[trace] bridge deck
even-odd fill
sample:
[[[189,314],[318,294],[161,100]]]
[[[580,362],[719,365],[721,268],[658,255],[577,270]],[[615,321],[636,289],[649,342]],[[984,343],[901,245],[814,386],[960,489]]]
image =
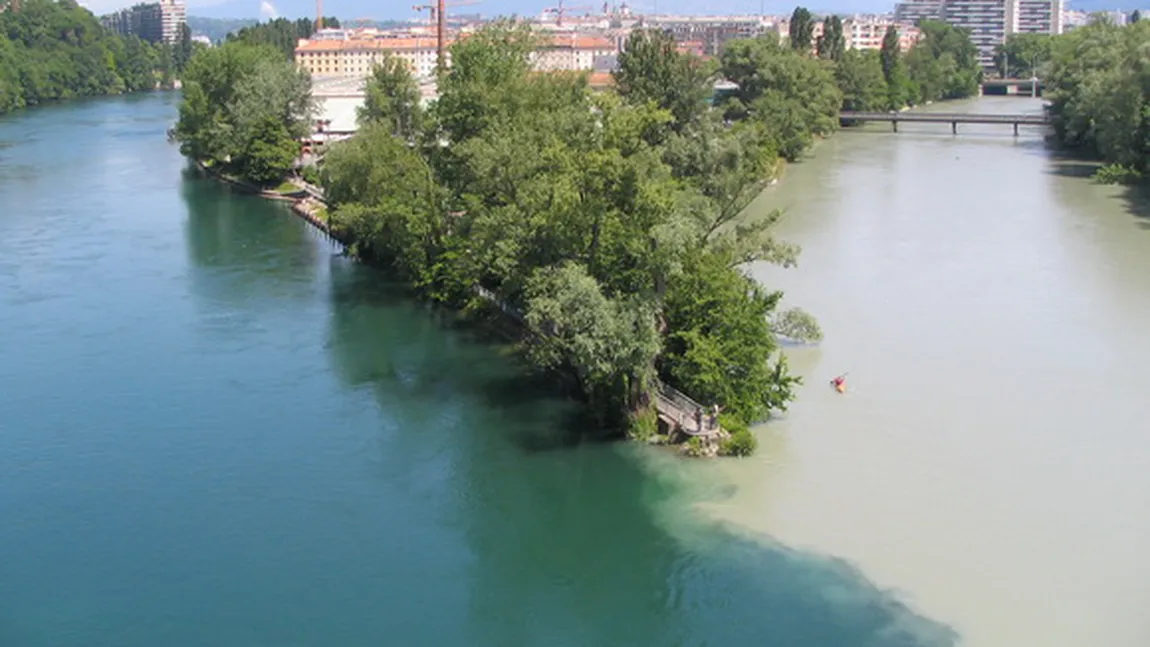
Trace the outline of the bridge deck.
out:
[[[986,114],[952,113],[898,112],[879,112],[841,111],[839,116],[842,120],[896,122],[991,124],[1024,125],[1046,125],[1050,123],[1046,115],[1024,114]]]

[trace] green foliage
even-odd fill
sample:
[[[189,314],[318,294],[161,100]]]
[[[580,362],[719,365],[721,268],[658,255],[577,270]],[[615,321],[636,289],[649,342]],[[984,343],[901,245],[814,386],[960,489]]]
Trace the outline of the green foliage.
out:
[[[405,61],[387,53],[379,64],[374,66],[366,84],[364,106],[358,109],[358,119],[361,125],[373,122],[380,122],[386,124],[394,135],[406,140],[414,140],[422,130],[422,110],[420,104],[421,97],[418,85],[412,76]]]
[[[634,412],[630,413],[628,417],[628,423],[627,434],[630,439],[641,441],[648,441],[658,436],[658,415],[657,410],[653,407],[646,407]]]
[[[310,78],[291,63],[283,60],[276,49],[267,45],[251,46],[236,41],[220,47],[201,50],[193,57],[184,73],[184,97],[179,109],[176,137],[184,154],[199,160],[209,160],[246,179],[259,183],[269,183],[281,179],[290,169],[298,150],[296,140],[308,133],[314,108],[310,92]]]
[[[432,298],[462,304],[482,286],[484,298],[521,313],[529,333],[523,340],[525,355],[538,369],[561,369],[575,377],[598,420],[646,435],[655,422],[637,408],[647,401],[656,371],[694,397],[709,397],[759,417],[786,404],[793,380],[770,354],[776,346],[767,321],[777,298],[757,288],[736,267],[756,259],[792,265],[798,249],[773,239],[768,232],[778,213],[745,224],[736,218],[773,174],[777,134],[761,119],[725,125],[717,112],[702,110],[692,97],[700,87],[682,88],[666,79],[691,79],[692,58],[655,59],[666,51],[663,37],[642,35],[622,73],[624,93],[590,93],[583,75],[532,73],[528,61],[535,37],[521,25],[496,23],[455,44],[452,68],[441,84],[442,93],[416,134],[399,138],[388,119],[371,120],[352,140],[332,146],[321,174],[337,230],[351,240],[354,252],[390,263],[406,280]],[[799,86],[809,75],[765,84],[751,102],[771,92],[800,104],[819,94]],[[831,114],[839,105],[829,65],[776,47],[791,65],[815,65],[832,94]],[[687,374],[688,364],[705,358],[690,340],[732,355],[731,362],[717,360],[698,377]],[[710,299],[701,308],[690,307],[696,298]],[[655,82],[638,74],[651,69]]]
[[[1044,73],[1053,53],[1053,37],[1048,34],[1019,33],[1008,35],[1004,44],[997,47],[997,56],[1001,73],[1004,77],[1013,78],[1027,78]]]
[[[822,331],[814,317],[800,308],[792,308],[778,314],[773,321],[772,330],[778,336],[800,342],[809,343],[821,341],[823,337]]]
[[[911,82],[918,92],[915,98],[920,101],[930,101],[942,99],[958,99],[977,95],[982,76],[982,72],[977,57],[978,53],[966,30],[938,21],[923,21],[919,27],[923,35],[906,57],[906,65]]]
[[[780,357],[772,364],[778,345],[767,319],[782,295],[768,292],[756,282],[730,267],[730,259],[716,253],[704,252],[671,282],[666,301],[666,318],[670,332],[661,361],[661,371],[696,401],[721,403],[729,413],[745,420],[761,420],[772,410],[783,409],[793,396],[792,387],[799,380],[787,374],[785,360]]]
[[[730,42],[721,56],[721,71],[725,77],[739,86],[738,90],[723,99],[722,106],[728,119],[747,119],[760,124],[777,152],[788,160],[798,159],[815,137],[833,133],[838,127],[838,112],[842,104],[842,94],[836,85],[831,63],[806,56],[793,49],[782,47],[773,35]]]
[[[842,109],[854,111],[880,111],[890,108],[889,90],[884,76],[880,51],[851,49],[845,52],[835,67],[835,78],[843,97]]]
[[[604,295],[599,283],[589,275],[583,265],[569,261],[557,267],[539,268],[529,281],[525,295],[527,324],[536,335],[528,350],[536,364],[545,368],[568,366],[573,370],[583,390],[593,400],[627,397],[645,387],[651,375],[654,361],[660,349],[660,339],[656,330],[653,304],[640,297],[612,299]],[[621,409],[631,401],[610,403]]]
[[[1150,23],[1144,21],[1121,27],[1102,20],[1054,38],[1046,96],[1050,101],[1050,112],[1058,139],[1065,145],[1080,148],[1116,166],[1100,174],[1100,179],[1129,181],[1136,174],[1145,174],[1150,168],[1150,103],[1147,99],[1150,92],[1150,68],[1144,54],[1150,44]]]
[[[719,454],[725,456],[744,457],[753,454],[757,448],[757,438],[746,428],[744,427],[730,432],[731,435],[720,443]]]
[[[307,18],[301,18],[293,21],[285,18],[275,18],[267,22],[243,27],[236,32],[227,34],[226,42],[239,42],[250,45],[269,45],[279,50],[285,60],[294,60],[294,51],[300,39],[310,38],[315,31],[315,22]],[[324,27],[339,27],[339,22],[335,17],[324,17]]]
[[[1142,172],[1134,168],[1118,164],[1109,164],[1100,168],[1094,173],[1093,177],[1099,184],[1121,184],[1130,185],[1139,183],[1143,180],[1143,176]]]
[[[820,58],[838,61],[842,59],[846,51],[846,44],[841,17],[833,14],[824,20],[824,33],[819,36],[816,45],[817,53]]]
[[[898,28],[892,25],[888,27],[883,39],[880,52],[880,60],[883,74],[886,84],[887,106],[892,109],[900,108],[917,99],[918,91],[914,86],[907,72],[906,65],[901,52]]]
[[[680,130],[695,122],[707,109],[707,100],[712,90],[711,82],[712,70],[697,56],[678,52],[674,39],[668,32],[652,29],[639,29],[632,32],[623,51],[618,58],[618,69],[613,73],[619,94],[632,104],[651,103],[671,113],[676,127]]]
[[[789,42],[791,49],[804,55],[810,52],[811,48],[814,29],[814,19],[809,10],[803,7],[795,7],[789,22]]]
[[[95,96],[153,89],[157,83],[156,75],[164,61],[160,54],[165,46],[154,46],[134,36],[123,38],[103,28],[89,11],[70,0],[24,0],[20,12],[0,11],[0,114],[27,106],[85,96]]]

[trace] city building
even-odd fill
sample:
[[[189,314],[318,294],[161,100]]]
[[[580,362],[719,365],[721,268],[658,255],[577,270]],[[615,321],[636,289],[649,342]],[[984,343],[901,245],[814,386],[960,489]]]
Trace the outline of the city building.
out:
[[[978,51],[978,60],[983,69],[994,69],[996,65],[996,48],[1005,42],[1006,35],[1012,32],[1017,0],[945,0],[944,5],[944,13],[943,20],[949,24],[967,30],[971,41]]]
[[[1025,33],[1058,34],[1062,33],[1062,14],[1063,4],[1062,0],[1017,0],[1017,6],[1013,28],[1013,33]]]
[[[940,20],[967,30],[971,40],[978,50],[979,62],[985,70],[995,69],[995,51],[1012,33],[1040,33],[1057,34],[1062,33],[1065,23],[1061,0],[910,0],[896,5],[895,21],[908,24],[916,24],[922,20]]]
[[[924,20],[943,20],[944,15],[943,0],[911,0],[910,1],[897,3],[895,6],[894,21],[900,24],[915,25]]]
[[[726,43],[731,40],[758,36],[774,26],[773,21],[762,16],[645,16],[642,22],[644,27],[660,29],[671,33],[675,40],[682,43],[695,42],[702,43],[705,55],[715,56],[719,54]]]
[[[615,42],[599,36],[582,36],[574,33],[566,34],[557,33],[545,37],[545,43],[532,56],[533,68],[539,71],[578,71],[595,69],[595,59],[616,55],[619,49]]]
[[[186,22],[186,9],[183,0],[160,0],[160,2],[135,5],[126,9],[101,17],[101,22],[104,27],[122,35],[134,35],[153,43],[161,42],[172,44],[178,40],[181,28]]]
[[[921,35],[920,29],[909,24],[901,24],[886,16],[854,16],[843,20],[843,31],[847,49],[881,49],[887,30],[893,26],[898,30],[900,50],[906,52],[917,42]]]
[[[314,76],[359,78],[368,76],[374,65],[381,62],[387,53],[406,62],[414,77],[424,79],[434,75],[437,61],[437,46],[435,38],[414,37],[351,38],[346,37],[341,39],[334,38],[318,39],[301,39],[295,50],[295,60],[297,65]],[[446,52],[447,62],[450,63],[450,52]]]

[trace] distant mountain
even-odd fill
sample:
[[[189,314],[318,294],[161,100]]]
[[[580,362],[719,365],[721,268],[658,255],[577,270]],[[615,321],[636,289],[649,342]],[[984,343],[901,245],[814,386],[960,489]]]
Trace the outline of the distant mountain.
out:
[[[258,20],[254,18],[211,18],[196,16],[187,16],[187,22],[194,36],[206,36],[214,42],[224,39],[228,34],[250,25],[256,24]]]

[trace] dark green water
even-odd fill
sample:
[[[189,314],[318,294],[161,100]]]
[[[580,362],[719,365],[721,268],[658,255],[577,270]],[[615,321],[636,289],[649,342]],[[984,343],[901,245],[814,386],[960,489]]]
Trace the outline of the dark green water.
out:
[[[174,94],[72,103],[0,119],[0,645],[7,647],[509,645],[777,645],[781,647],[896,647],[951,645],[951,630],[916,615],[843,563],[709,525],[692,513],[692,503],[724,494],[716,471],[624,445],[570,444],[574,407],[536,389],[494,350],[446,327],[427,308],[391,293],[378,273],[347,261],[285,209],[193,177],[163,133],[176,114]]]

